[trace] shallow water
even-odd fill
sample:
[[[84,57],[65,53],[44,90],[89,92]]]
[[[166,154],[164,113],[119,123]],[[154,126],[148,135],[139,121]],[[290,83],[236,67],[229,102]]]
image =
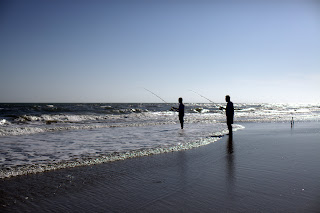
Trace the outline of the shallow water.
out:
[[[177,112],[170,111],[171,106],[176,104],[0,104],[0,178],[10,177],[25,174],[84,165],[90,165],[135,157],[193,148],[217,141],[219,137],[227,133],[224,111],[219,108],[225,104],[186,104],[185,129],[180,130]],[[296,123],[311,120],[319,120],[320,114],[320,107],[316,104],[298,104],[294,105],[278,104],[235,104],[235,118],[234,131],[244,127],[240,123],[249,122],[290,122],[293,116]]]
[[[175,146],[192,142],[204,138],[212,136],[213,134],[222,133],[225,129],[225,125],[221,123],[214,124],[194,124],[186,125],[183,131],[176,125],[171,124],[135,127],[102,128],[64,131],[55,134],[50,132],[36,134],[5,137],[1,137],[1,148],[2,152],[0,162],[2,166],[13,166],[25,164],[44,163],[42,162],[69,160],[73,158],[83,156],[92,157],[115,152],[123,152],[141,149],[148,149],[156,147],[162,147]]]
[[[157,125],[134,127],[125,127],[105,128],[87,129],[67,131],[63,131],[58,134],[50,132],[35,134],[1,137],[1,156],[0,160],[2,177],[7,177],[24,174],[52,170],[52,169],[72,167],[82,165],[88,165],[140,156],[149,155],[192,148],[214,142],[222,135],[226,133],[226,125],[221,123],[205,124],[186,124],[185,129],[181,130],[177,125],[170,124],[164,125]],[[235,125],[234,131],[243,127],[240,125]]]

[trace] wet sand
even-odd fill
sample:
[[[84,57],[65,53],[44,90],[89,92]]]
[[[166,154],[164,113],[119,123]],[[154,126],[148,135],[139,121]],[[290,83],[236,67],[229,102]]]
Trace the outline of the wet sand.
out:
[[[220,140],[212,144],[190,150],[137,158],[87,167],[60,170],[45,173],[0,180],[0,212],[320,212],[320,168],[319,164],[320,144],[320,122],[315,122],[296,123],[292,129],[288,123],[247,123],[243,124],[246,128],[236,132],[232,136],[225,136]]]

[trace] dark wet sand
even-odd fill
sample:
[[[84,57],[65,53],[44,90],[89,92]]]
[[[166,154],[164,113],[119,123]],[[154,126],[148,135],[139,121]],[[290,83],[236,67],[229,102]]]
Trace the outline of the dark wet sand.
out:
[[[291,129],[289,124],[276,124],[272,123],[256,124],[248,123],[243,125],[247,128],[234,133],[233,137],[225,136],[220,140],[212,144],[190,150],[132,159],[88,167],[73,168],[33,175],[17,177],[0,181],[0,212],[320,212],[320,122],[315,122],[298,123]]]

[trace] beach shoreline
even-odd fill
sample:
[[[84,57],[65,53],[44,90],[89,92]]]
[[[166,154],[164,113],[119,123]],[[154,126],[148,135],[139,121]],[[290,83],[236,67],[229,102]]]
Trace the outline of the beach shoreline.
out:
[[[216,142],[200,147],[188,150],[135,158],[92,166],[64,169],[32,175],[20,176],[1,180],[1,203],[0,210],[7,212],[23,211],[28,212],[55,212],[59,211],[78,212],[319,212],[320,188],[320,170],[317,163],[320,146],[320,122],[298,122],[291,128],[289,123],[244,123],[245,129],[233,133],[233,137],[225,136]]]

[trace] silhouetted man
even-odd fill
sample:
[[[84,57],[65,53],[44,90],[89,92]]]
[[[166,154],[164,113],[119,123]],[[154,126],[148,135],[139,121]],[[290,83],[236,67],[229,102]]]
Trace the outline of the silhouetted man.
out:
[[[178,99],[179,103],[179,108],[172,107],[172,109],[178,111],[179,113],[179,120],[181,125],[181,129],[183,129],[184,117],[184,104],[182,103],[183,99],[181,97]]]
[[[228,94],[225,98],[226,102],[227,102],[226,111],[227,127],[228,125],[229,134],[232,134],[232,127],[234,115],[234,109],[233,104],[230,100],[230,96]]]

